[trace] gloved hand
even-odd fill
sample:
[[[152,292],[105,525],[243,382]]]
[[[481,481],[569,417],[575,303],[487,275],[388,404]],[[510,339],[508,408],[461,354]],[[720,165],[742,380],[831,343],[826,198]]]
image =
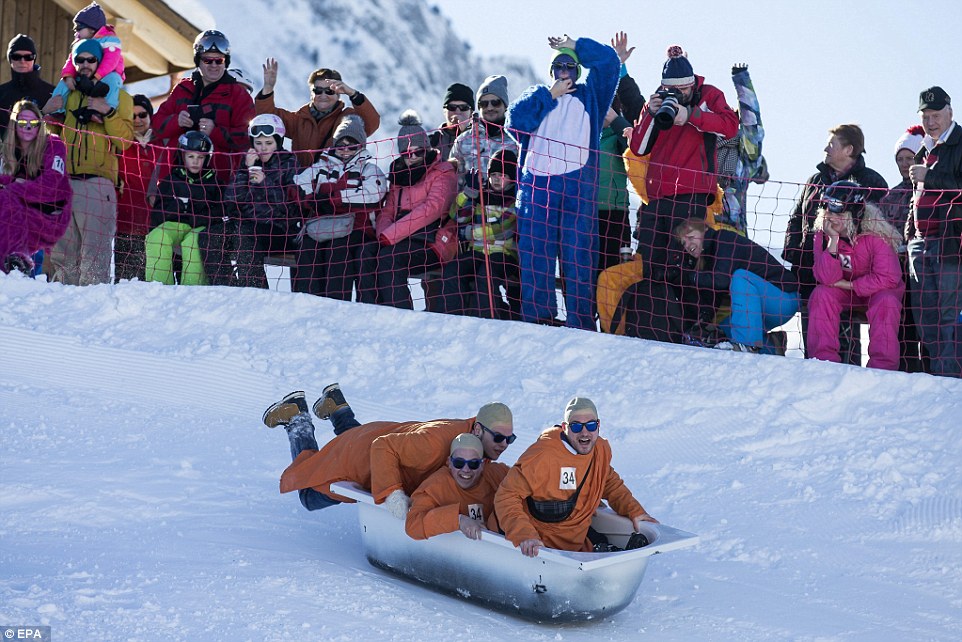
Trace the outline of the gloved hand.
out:
[[[109,91],[109,87],[105,83],[101,81],[97,81],[96,83],[93,83],[91,89],[86,93],[91,97],[95,97],[104,98],[108,95]]]
[[[410,499],[401,489],[397,489],[388,495],[384,502],[384,506],[389,510],[394,517],[401,520],[405,519],[410,506]]]
[[[90,96],[95,84],[94,82],[90,77],[78,75],[75,80],[77,88],[82,94]]]
[[[731,70],[733,76],[734,76],[743,71],[747,71],[748,67],[748,63],[734,63]]]

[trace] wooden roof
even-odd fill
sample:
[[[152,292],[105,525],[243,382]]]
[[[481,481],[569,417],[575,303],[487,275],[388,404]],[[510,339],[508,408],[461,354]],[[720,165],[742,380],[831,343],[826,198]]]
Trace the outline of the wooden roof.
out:
[[[162,0],[98,0],[110,23],[114,25],[123,45],[127,83],[174,73],[194,67],[192,43],[197,34],[213,25],[193,25]],[[47,80],[55,83],[73,38],[72,20],[77,11],[88,5],[90,0],[25,0],[0,3],[0,40],[5,51],[6,44],[16,33],[26,33],[36,41],[43,75]],[[0,74],[0,82],[9,79],[9,68],[5,63]]]

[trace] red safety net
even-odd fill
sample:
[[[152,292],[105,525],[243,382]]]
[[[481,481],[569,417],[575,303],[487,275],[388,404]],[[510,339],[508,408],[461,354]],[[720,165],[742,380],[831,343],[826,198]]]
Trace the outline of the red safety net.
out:
[[[446,313],[569,326],[694,345],[776,353],[801,347],[804,327],[810,356],[858,363],[864,351],[876,366],[912,369],[919,360],[919,339],[905,285],[910,279],[904,232],[912,193],[904,191],[867,190],[867,200],[876,204],[858,208],[855,219],[831,224],[819,216],[823,187],[746,175],[694,172],[634,156],[600,152],[488,127],[468,127],[457,168],[439,149],[418,147],[414,137],[312,151],[314,163],[306,167],[283,149],[266,155],[205,153],[136,142],[118,145],[116,180],[93,173],[71,176],[73,219],[63,238],[46,255],[42,270],[52,279],[76,285],[134,279],[174,284],[272,288],[345,300]],[[15,207],[11,184],[31,182],[22,174],[4,179],[2,233],[13,238],[29,222]],[[829,235],[815,231],[836,224],[842,240],[828,245]],[[868,326],[869,348],[859,348],[860,324]],[[944,202],[960,198],[957,192],[935,195]],[[10,246],[6,254],[24,254],[24,247]]]

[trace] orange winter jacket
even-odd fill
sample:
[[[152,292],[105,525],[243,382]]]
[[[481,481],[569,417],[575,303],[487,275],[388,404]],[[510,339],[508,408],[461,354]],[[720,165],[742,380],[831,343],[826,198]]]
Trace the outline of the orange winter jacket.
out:
[[[447,465],[436,471],[422,483],[412,496],[412,504],[406,520],[406,531],[411,538],[420,540],[444,533],[458,531],[460,514],[482,522],[490,530],[497,531],[497,522],[494,516],[494,495],[509,469],[506,465],[485,460],[481,478],[475,486],[469,489],[462,489],[453,478]]]
[[[330,484],[339,481],[352,481],[371,491],[376,502],[380,503],[394,490],[401,488],[409,495],[415,491],[422,481],[441,466],[449,455],[451,441],[459,434],[470,431],[475,423],[473,419],[442,419],[423,422],[374,422],[353,428],[334,438],[318,451],[308,450],[301,453],[283,473],[280,482],[281,493],[310,488],[343,502],[353,501],[331,493]]]
[[[614,511],[630,519],[646,512],[634,498],[620,477],[611,466],[611,448],[606,439],[599,437],[589,455],[574,454],[563,441],[561,426],[556,426],[542,432],[538,439],[521,456],[504,479],[495,497],[495,508],[498,519],[507,539],[517,546],[524,540],[539,539],[548,547],[573,551],[592,551],[587,535],[592,518],[602,499],[606,499]],[[528,496],[538,501],[570,499],[587,472],[589,476],[583,486],[574,510],[565,521],[554,523],[541,522],[530,515],[526,502]]]

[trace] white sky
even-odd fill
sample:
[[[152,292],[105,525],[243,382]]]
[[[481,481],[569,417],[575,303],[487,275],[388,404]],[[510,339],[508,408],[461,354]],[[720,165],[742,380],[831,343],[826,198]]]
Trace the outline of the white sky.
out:
[[[513,53],[531,58],[538,67],[546,67],[550,55],[546,42],[548,35],[586,36],[606,42],[619,30],[627,31],[630,44],[637,46],[627,66],[646,95],[656,88],[668,45],[679,44],[687,51],[696,73],[724,91],[731,105],[735,102],[729,71],[732,63],[747,62],[760,103],[766,134],[764,149],[774,181],[804,182],[821,160],[828,128],[848,121],[860,124],[866,133],[867,163],[894,185],[899,179],[894,160],[894,143],[909,125],[917,123],[918,92],[937,83],[958,101],[962,101],[962,6],[957,1],[937,0],[923,3],[890,1],[841,3],[822,0],[799,2],[722,3],[693,0],[687,2],[551,1],[486,0],[479,3],[460,0],[434,0],[452,20],[456,30],[482,53]],[[525,88],[510,86],[512,98]],[[732,8],[725,14],[718,10],[725,5]]]

